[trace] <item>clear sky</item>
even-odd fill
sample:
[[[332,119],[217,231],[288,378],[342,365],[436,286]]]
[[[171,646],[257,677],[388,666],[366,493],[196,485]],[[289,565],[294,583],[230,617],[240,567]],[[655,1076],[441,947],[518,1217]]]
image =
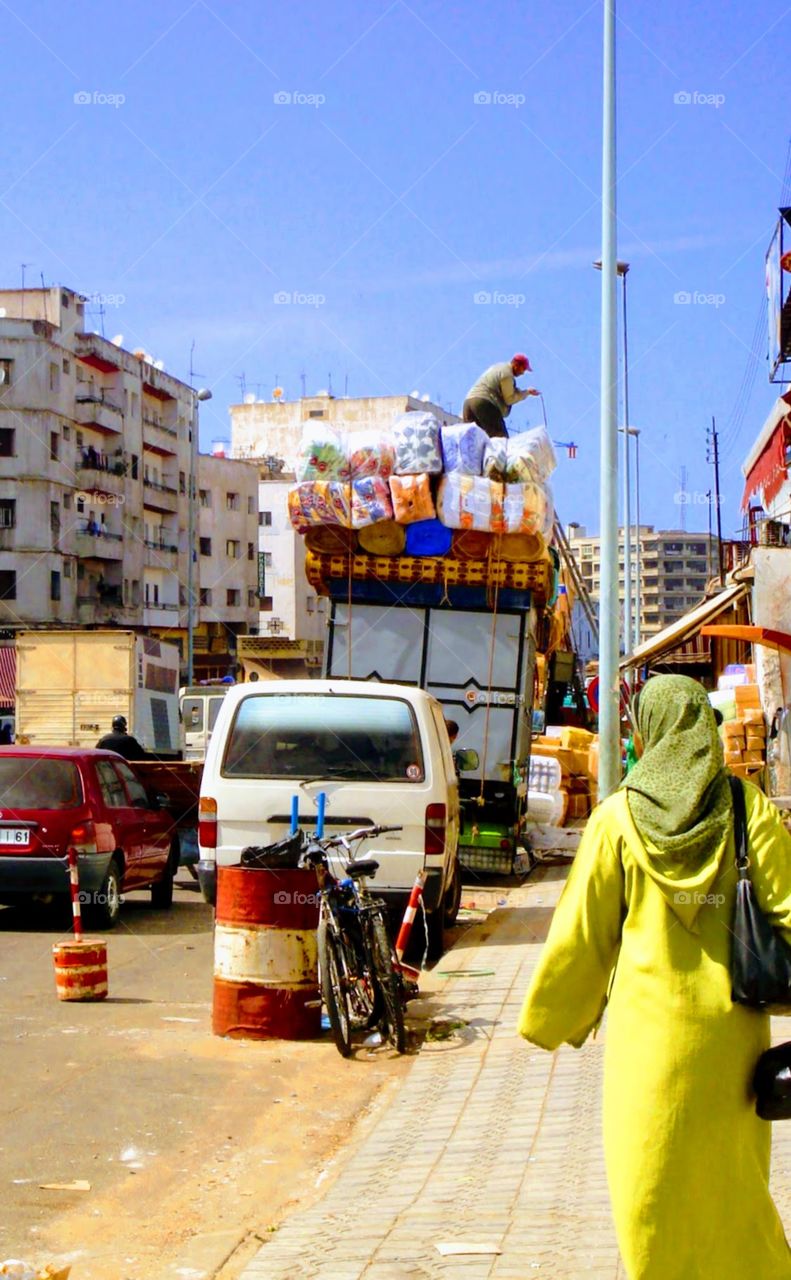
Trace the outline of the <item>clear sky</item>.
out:
[[[353,395],[422,392],[457,410],[481,368],[520,349],[529,354],[555,439],[579,444],[574,462],[562,455],[554,486],[560,518],[598,526],[599,275],[589,265],[600,251],[601,1],[558,0],[552,5],[502,0],[333,0],[323,3],[260,0],[0,1],[4,17],[4,133],[0,173],[4,285],[33,284],[59,282],[105,299],[103,319],[94,306],[87,324],[164,360],[167,370],[185,378],[194,341],[196,382],[213,387],[214,399],[202,409],[202,448],[229,434],[227,408],[245,389],[267,398],[279,382],[289,398],[327,388]],[[706,425],[714,413],[723,432],[723,531],[740,526],[741,462],[773,403],[761,317],[765,253],[783,191],[789,132],[783,77],[789,54],[789,14],[782,0],[619,2],[619,255],[631,263],[628,285],[631,423],[641,429],[642,518],[663,528],[680,525],[680,468],[687,467],[687,527],[707,527]],[[517,425],[537,418],[533,400],[512,413]]]

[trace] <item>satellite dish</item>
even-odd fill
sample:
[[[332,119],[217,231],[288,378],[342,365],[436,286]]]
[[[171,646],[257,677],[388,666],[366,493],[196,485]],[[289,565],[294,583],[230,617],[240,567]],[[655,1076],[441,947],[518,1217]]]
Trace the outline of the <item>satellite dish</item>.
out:
[[[416,389],[410,393],[410,398],[419,399],[420,395],[419,391]]]
[[[144,360],[148,363],[152,365],[154,364],[153,356],[149,353],[144,353]]]
[[[424,394],[421,398],[422,402],[430,402],[430,395],[428,394]]]
[[[133,356],[141,361],[145,359],[145,351],[141,348],[135,348],[133,351]]]
[[[317,392],[317,397],[329,397],[329,392],[326,388]]]
[[[124,338],[124,334],[116,334],[111,340],[111,344],[120,347],[123,345]]]
[[[6,384],[7,380],[7,371],[6,366],[0,365],[0,385]]]
[[[165,365],[164,360],[158,360],[153,364],[156,369],[161,371],[164,370]]]
[[[251,404],[255,403],[256,398],[254,393],[248,393],[244,395],[244,404]]]
[[[278,386],[273,389],[272,395],[274,400],[280,400],[283,396],[284,392],[282,387]]]

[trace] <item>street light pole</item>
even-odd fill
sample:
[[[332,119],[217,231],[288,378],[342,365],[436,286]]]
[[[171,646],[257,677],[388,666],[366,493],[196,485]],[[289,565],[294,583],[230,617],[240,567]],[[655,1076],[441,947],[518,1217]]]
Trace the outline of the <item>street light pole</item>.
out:
[[[187,685],[192,686],[194,675],[194,584],[195,538],[195,507],[196,461],[198,450],[198,403],[212,399],[212,391],[203,387],[194,394],[192,418],[190,432],[190,451],[188,485],[188,562],[187,585],[188,608],[187,629]]]
[[[600,527],[601,533],[599,709],[599,799],[603,800],[618,787],[621,774],[619,654],[618,543],[617,480],[618,472],[617,387],[617,274],[615,84],[615,0],[604,0],[602,182],[601,360],[600,379]]]
[[[627,285],[628,263],[618,261],[617,266],[618,275],[621,276],[623,289],[623,336],[624,386],[623,400],[624,408],[624,422],[623,426],[624,444],[623,504],[624,520],[624,612],[623,617],[624,657],[628,659],[632,648],[632,587],[631,564],[631,511],[630,488],[630,431],[628,369]]]
[[[634,648],[640,647],[642,635],[642,571],[641,548],[640,503],[639,439],[641,430],[637,428],[629,428],[629,435],[635,436],[635,470],[636,566],[635,605],[634,628]]]

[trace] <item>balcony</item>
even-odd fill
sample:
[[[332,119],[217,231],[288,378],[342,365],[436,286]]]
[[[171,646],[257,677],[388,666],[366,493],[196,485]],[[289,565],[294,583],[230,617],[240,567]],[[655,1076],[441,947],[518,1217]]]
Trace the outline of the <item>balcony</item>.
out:
[[[167,457],[176,457],[179,437],[177,428],[165,424],[158,418],[143,412],[143,449]]]
[[[123,557],[123,535],[110,533],[90,533],[85,530],[81,530],[76,533],[76,554],[81,558],[109,561],[121,561]]]
[[[87,426],[101,433],[113,435],[123,433],[123,412],[121,408],[99,393],[93,393],[85,392],[77,395],[75,403],[75,420],[77,424]]]
[[[122,591],[120,586],[107,586],[100,592],[77,594],[77,604],[78,622],[82,625],[89,625],[95,622],[106,622],[123,620],[125,615],[129,610],[129,606],[124,606],[122,600]]]
[[[143,481],[144,491],[143,499],[145,507],[165,513],[177,513],[179,502],[179,493],[176,488],[145,477]]]
[[[144,540],[144,566],[150,568],[163,568],[172,569],[178,554],[178,546],[164,541],[158,541]]]
[[[143,617],[143,626],[150,626],[167,627],[176,629],[182,626],[186,626],[186,608],[182,619],[179,605],[174,603],[148,601],[144,606]]]
[[[92,333],[79,333],[77,337],[77,345],[76,354],[81,362],[104,374],[117,372],[122,366],[122,357],[120,349],[99,335]]]

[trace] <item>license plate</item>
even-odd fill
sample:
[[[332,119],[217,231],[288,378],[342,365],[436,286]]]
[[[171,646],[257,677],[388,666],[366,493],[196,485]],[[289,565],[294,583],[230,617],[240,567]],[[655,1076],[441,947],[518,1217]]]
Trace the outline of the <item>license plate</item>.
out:
[[[0,845],[24,846],[29,844],[30,834],[29,829],[13,828],[0,828]]]

